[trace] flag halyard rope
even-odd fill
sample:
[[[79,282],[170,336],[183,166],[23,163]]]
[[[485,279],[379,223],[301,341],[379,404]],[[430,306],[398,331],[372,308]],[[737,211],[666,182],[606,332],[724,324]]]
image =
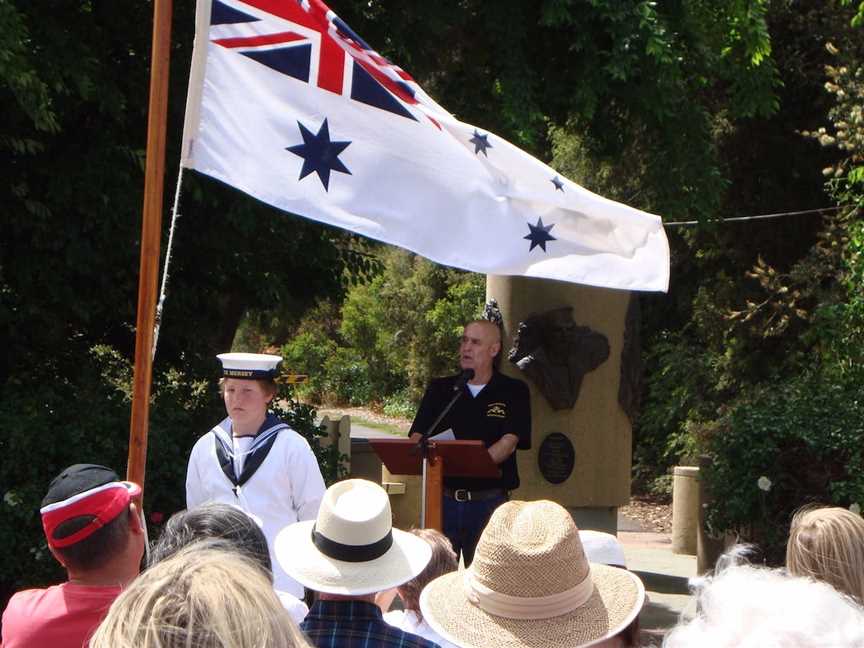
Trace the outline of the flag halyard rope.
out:
[[[174,236],[177,222],[180,217],[179,208],[182,181],[184,168],[181,163],[179,168],[171,214],[171,221],[163,271],[156,310],[152,351],[152,357],[155,358],[157,348],[163,313],[164,305],[167,295],[167,286],[170,275],[169,270],[172,255]]]

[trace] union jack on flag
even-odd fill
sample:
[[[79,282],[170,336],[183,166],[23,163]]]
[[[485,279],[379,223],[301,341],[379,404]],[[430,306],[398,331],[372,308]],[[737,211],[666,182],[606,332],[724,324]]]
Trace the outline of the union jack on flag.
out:
[[[307,83],[315,83],[317,87],[410,119],[418,119],[411,107],[423,102],[434,110],[441,110],[419,87],[409,74],[376,52],[320,0],[248,0],[245,4],[260,11],[246,13],[218,0],[214,0],[211,10],[211,41],[215,44],[233,50],[278,72]]]
[[[534,276],[629,290],[667,290],[669,277],[669,251],[661,218],[593,194],[496,135],[457,120],[425,93],[407,72],[380,55],[320,0],[198,0],[196,32],[184,130],[182,163],[283,210],[403,247],[443,264],[489,274]]]

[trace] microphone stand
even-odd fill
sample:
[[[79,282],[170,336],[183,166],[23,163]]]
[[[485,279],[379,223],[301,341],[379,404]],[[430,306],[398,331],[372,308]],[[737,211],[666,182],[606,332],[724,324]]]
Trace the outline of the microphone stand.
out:
[[[421,497],[420,528],[426,528],[426,491],[427,471],[429,456],[429,439],[439,424],[452,408],[455,403],[462,395],[464,388],[468,381],[474,377],[474,369],[468,369],[463,371],[453,388],[455,393],[447,405],[441,412],[429,428],[423,434],[417,446],[422,458],[421,487]]]

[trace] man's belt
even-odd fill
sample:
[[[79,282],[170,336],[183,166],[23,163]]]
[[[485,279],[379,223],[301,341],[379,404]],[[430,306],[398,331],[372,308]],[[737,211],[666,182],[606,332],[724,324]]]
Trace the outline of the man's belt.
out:
[[[455,500],[459,502],[491,500],[497,498],[506,497],[507,493],[505,489],[498,488],[479,490],[455,489],[445,488],[443,491],[444,496]]]

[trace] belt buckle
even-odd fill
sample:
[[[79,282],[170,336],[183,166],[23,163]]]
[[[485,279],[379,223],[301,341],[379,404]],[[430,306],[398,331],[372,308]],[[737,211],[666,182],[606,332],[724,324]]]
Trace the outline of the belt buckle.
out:
[[[458,502],[467,502],[471,500],[471,495],[469,490],[465,489],[456,489],[454,492],[454,499]]]

